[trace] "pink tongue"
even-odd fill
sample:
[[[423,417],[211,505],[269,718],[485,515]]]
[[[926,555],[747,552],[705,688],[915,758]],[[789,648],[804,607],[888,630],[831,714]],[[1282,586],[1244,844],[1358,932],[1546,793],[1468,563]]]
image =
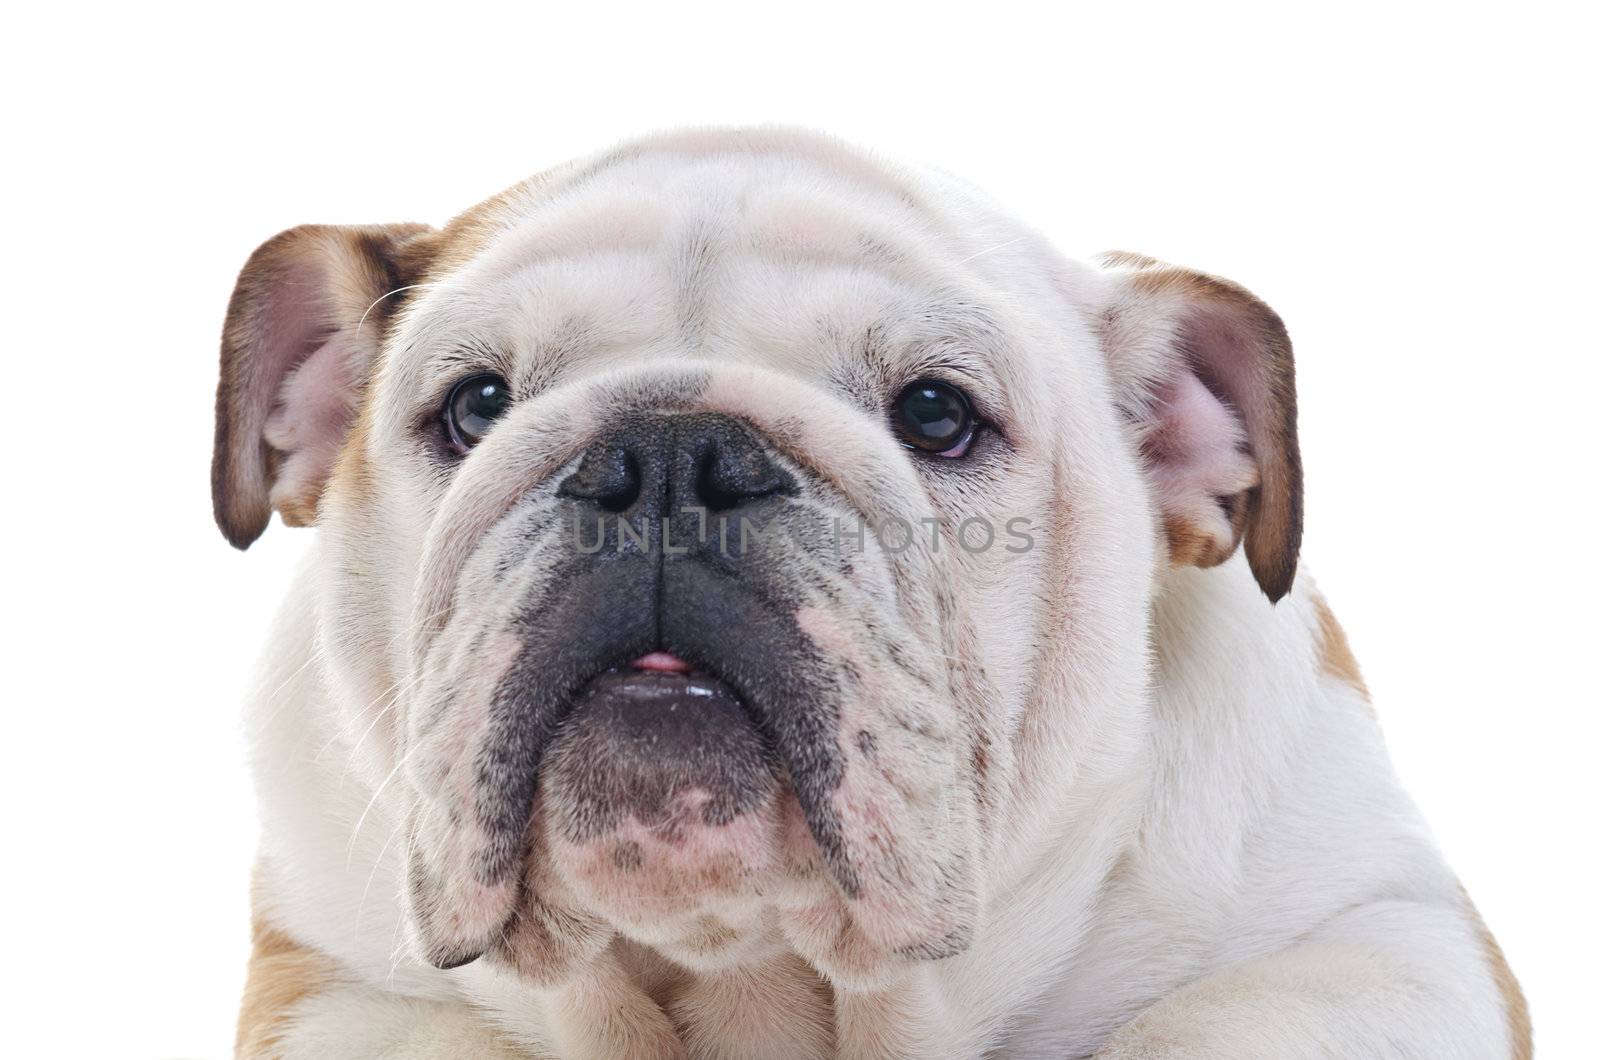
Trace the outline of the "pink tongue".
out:
[[[692,668],[689,663],[668,652],[662,651],[653,651],[636,659],[630,664],[634,669],[643,671],[673,673],[688,673]]]

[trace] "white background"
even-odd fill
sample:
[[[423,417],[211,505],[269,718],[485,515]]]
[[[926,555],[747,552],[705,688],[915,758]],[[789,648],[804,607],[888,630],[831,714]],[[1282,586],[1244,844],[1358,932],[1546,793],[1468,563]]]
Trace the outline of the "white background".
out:
[[[235,272],[259,241],[297,222],[441,221],[506,184],[626,135],[684,123],[784,121],[812,125],[969,176],[1076,255],[1126,247],[1240,279],[1281,311],[1296,339],[1308,498],[1306,559],[1351,635],[1399,768],[1526,988],[1543,1057],[1594,1055],[1597,934],[1593,815],[1600,737],[1594,681],[1597,215],[1595,33],[1559,9],[1324,5],[1101,10],[780,5],[615,7],[578,19],[571,4],[479,9],[453,3],[336,13],[326,7],[62,12],[43,23],[12,11],[4,40],[3,250],[5,415],[0,783],[3,787],[3,1051],[12,1056],[226,1056],[247,946],[247,880],[255,832],[237,714],[270,613],[310,532],[275,527],[246,555],[227,548],[211,523],[208,472],[217,333]]]

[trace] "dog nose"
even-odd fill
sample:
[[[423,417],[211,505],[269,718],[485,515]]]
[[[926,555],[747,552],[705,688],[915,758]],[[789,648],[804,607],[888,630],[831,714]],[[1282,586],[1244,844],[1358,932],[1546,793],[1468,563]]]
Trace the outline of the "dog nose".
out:
[[[585,450],[577,469],[560,484],[560,495],[592,502],[609,513],[635,512],[656,516],[691,508],[725,512],[763,497],[792,491],[792,478],[770,459],[766,445],[748,425],[728,415],[695,413],[691,414],[655,414],[634,418]]]

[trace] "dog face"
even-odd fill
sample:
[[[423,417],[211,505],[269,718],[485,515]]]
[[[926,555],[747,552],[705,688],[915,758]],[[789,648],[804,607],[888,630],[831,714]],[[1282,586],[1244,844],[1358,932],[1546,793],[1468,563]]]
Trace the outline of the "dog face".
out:
[[[444,968],[487,955],[539,983],[561,982],[619,933],[693,967],[728,966],[780,940],[835,980],[868,985],[899,963],[959,953],[982,928],[987,904],[1036,859],[1083,783],[1139,750],[1147,714],[1147,611],[1168,563],[1218,564],[1241,542],[1268,597],[1288,591],[1299,539],[1299,489],[1288,344],[1276,316],[1237,286],[1123,254],[1090,268],[1067,262],[962,187],[805,134],[775,131],[688,134],[642,142],[520,185],[437,231],[419,226],[293,229],[260,248],[241,274],[224,338],[214,489],[220,526],[243,547],[278,509],[285,522],[319,525],[322,657],[345,723],[370,729],[366,765],[376,792],[407,820],[407,910],[421,955]]]

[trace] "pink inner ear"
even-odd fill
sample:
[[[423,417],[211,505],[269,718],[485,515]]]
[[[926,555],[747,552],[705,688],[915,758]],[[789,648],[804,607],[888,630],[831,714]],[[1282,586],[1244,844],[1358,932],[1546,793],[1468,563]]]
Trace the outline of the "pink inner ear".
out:
[[[336,332],[291,372],[279,391],[275,408],[263,431],[268,444],[285,455],[271,489],[271,502],[284,513],[313,511],[323,485],[327,481],[355,415],[355,401],[364,357],[342,332]]]
[[[1153,422],[1145,438],[1145,451],[1151,462],[1151,472],[1163,514],[1186,525],[1191,531],[1213,537],[1224,550],[1232,547],[1233,528],[1218,499],[1252,488],[1260,481],[1257,466],[1246,451],[1243,426],[1234,413],[1205,386],[1193,371],[1186,366],[1156,390]]]

